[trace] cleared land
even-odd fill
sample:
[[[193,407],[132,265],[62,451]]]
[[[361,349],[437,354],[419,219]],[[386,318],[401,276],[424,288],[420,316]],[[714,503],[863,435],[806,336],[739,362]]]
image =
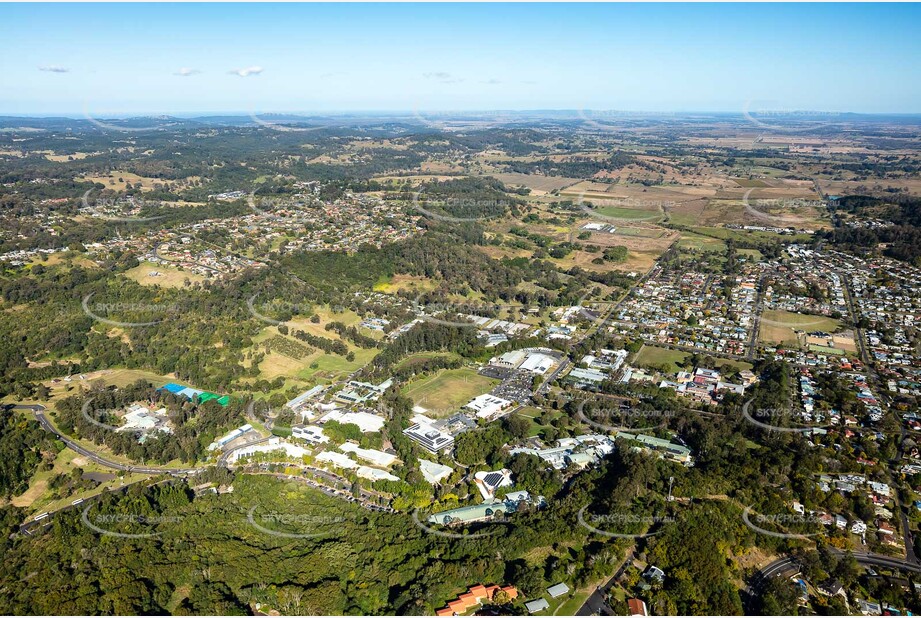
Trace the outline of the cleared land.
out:
[[[689,353],[660,347],[651,345],[644,345],[637,354],[633,364],[644,366],[654,366],[669,365],[669,370],[673,373],[677,372],[681,370],[679,364],[684,362]]]
[[[125,272],[125,276],[142,285],[176,288],[185,287],[185,281],[188,280],[190,284],[205,281],[205,277],[201,275],[170,266],[160,265],[146,262]],[[159,273],[154,275],[151,273]]]
[[[143,177],[133,173],[116,171],[105,175],[85,176],[82,180],[103,184],[107,188],[120,191],[124,191],[128,183],[135,185],[140,183],[143,190],[149,190],[153,189],[155,184],[168,184],[169,182],[162,179]]]
[[[822,331],[832,333],[839,329],[841,325],[841,321],[826,317],[802,314],[785,311],[767,310],[763,312],[759,334],[759,340],[764,343],[775,344],[781,344],[793,347],[801,347],[801,342],[794,331]]]
[[[430,291],[437,287],[437,282],[422,276],[406,275],[392,275],[394,276],[382,278],[373,287],[373,291],[389,294],[394,294],[403,290],[412,290],[420,292]]]

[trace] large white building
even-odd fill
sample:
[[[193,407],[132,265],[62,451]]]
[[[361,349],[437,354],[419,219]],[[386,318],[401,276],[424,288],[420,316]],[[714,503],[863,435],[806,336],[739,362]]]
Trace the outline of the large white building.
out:
[[[354,453],[358,458],[378,466],[390,466],[397,460],[396,456],[385,452],[373,449],[365,449],[360,447],[352,442],[347,442],[337,447],[342,451],[348,453]]]
[[[479,418],[491,418],[505,409],[513,403],[511,401],[488,394],[484,394],[475,398],[465,405],[466,408],[474,411]]]
[[[423,415],[417,415],[412,419],[414,424],[402,432],[430,452],[436,454],[452,447],[454,443],[454,438],[450,435],[436,428]]]
[[[318,422],[322,424],[332,420],[345,424],[349,423],[357,425],[363,433],[374,432],[379,432],[385,423],[385,419],[381,416],[365,412],[347,412],[340,410],[334,410],[321,418]]]

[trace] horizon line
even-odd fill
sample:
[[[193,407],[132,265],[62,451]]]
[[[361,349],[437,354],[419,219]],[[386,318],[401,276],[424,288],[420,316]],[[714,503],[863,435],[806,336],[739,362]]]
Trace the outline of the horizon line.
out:
[[[807,109],[773,110],[705,109],[673,110],[663,110],[580,108],[484,108],[451,110],[439,109],[377,109],[290,111],[262,111],[258,112],[237,110],[175,111],[144,111],[101,114],[95,117],[83,112],[64,111],[46,112],[9,112],[0,110],[0,117],[45,119],[50,118],[61,118],[92,121],[96,118],[111,119],[127,119],[157,117],[196,118],[216,115],[255,118],[262,116],[279,116],[283,115],[302,116],[391,115],[413,117],[427,114],[445,116],[467,114],[553,114],[570,113],[575,115],[596,113],[659,116],[675,116],[703,114],[746,116],[772,116],[777,117],[819,115],[838,116],[920,116],[921,111],[842,111]]]

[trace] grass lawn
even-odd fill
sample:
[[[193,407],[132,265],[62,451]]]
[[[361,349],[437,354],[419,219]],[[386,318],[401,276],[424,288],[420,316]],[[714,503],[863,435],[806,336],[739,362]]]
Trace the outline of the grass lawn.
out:
[[[722,369],[727,368],[736,369],[740,371],[748,369],[749,371],[753,368],[752,364],[746,362],[720,358],[715,358],[714,360],[717,367]]]
[[[435,416],[446,416],[456,411],[471,399],[489,390],[500,381],[478,375],[474,369],[466,368],[441,370],[431,375],[417,379],[405,386],[402,391],[404,395],[412,399],[414,404],[427,409]]]
[[[821,316],[808,315],[778,310],[765,310],[762,315],[759,337],[760,342],[775,344],[782,344],[789,347],[801,347],[794,330],[807,331],[817,331],[834,332],[840,328],[841,321]]]
[[[444,358],[448,359],[460,357],[454,353],[448,352],[422,352],[408,356],[395,365],[395,369],[401,369],[418,364],[433,358]]]
[[[198,274],[182,270],[176,267],[163,265],[157,265],[149,262],[145,262],[125,272],[127,277],[142,285],[178,288],[184,287],[184,282],[187,278],[190,283],[205,281],[206,278]],[[153,272],[158,272],[159,276],[149,276]]]
[[[609,217],[628,220],[660,220],[663,216],[660,212],[656,211],[647,210],[613,206],[603,206],[596,209],[596,213]]]
[[[575,616],[577,612],[591,595],[594,590],[594,586],[590,586],[583,589],[577,590],[563,597],[563,601],[554,608],[553,601],[558,601],[561,599],[550,600],[551,604],[552,614],[558,616]]]
[[[634,360],[634,364],[644,366],[658,366],[664,364],[668,364],[672,372],[676,372],[680,370],[679,363],[683,362],[690,353],[649,345],[643,345]]]
[[[726,249],[726,244],[721,240],[685,231],[681,231],[681,238],[678,244],[679,248],[691,249],[703,252],[724,252]]]

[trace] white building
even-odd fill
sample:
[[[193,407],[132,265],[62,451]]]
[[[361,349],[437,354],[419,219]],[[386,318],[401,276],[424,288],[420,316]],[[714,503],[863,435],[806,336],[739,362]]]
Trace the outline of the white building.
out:
[[[378,466],[386,467],[391,465],[397,460],[396,456],[382,451],[371,449],[365,449],[360,447],[352,442],[347,442],[337,447],[342,451],[348,453],[354,453],[358,458]]]
[[[230,461],[234,462],[243,457],[249,456],[258,453],[278,453],[290,458],[298,458],[302,457],[308,453],[306,449],[295,444],[285,441],[277,437],[273,437],[267,442],[248,446],[232,451],[229,457]]]
[[[426,481],[432,485],[436,485],[450,476],[453,471],[451,467],[427,460],[419,459],[419,463],[420,471]]]
[[[475,398],[465,405],[465,408],[473,410],[479,418],[490,418],[502,411],[512,404],[512,402],[489,394],[484,394]]]
[[[312,444],[320,444],[328,442],[329,438],[322,432],[322,429],[316,426],[308,425],[296,425],[292,427],[292,438],[304,440]]]
[[[379,432],[385,423],[385,419],[381,416],[364,412],[344,412],[340,410],[334,410],[321,418],[318,422],[322,424],[332,420],[345,424],[349,423],[357,425],[363,433],[375,432]]]
[[[317,461],[329,463],[340,468],[347,469],[355,469],[359,467],[357,463],[347,456],[342,454],[331,451],[325,451],[316,456]]]

